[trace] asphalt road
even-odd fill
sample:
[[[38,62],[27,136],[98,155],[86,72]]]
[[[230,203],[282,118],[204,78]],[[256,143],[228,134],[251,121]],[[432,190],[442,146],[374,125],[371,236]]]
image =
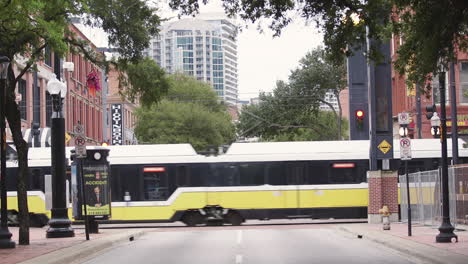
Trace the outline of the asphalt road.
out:
[[[93,256],[86,260],[86,264],[96,263],[105,264],[128,263],[156,263],[169,264],[178,263],[205,264],[209,263],[218,264],[261,264],[265,263],[272,264],[349,263],[390,263],[394,264],[407,263],[413,263],[406,257],[377,244],[351,236],[334,228],[334,225],[293,225],[291,226],[235,227],[225,227],[170,229],[161,229],[147,234],[135,240],[122,244]]]

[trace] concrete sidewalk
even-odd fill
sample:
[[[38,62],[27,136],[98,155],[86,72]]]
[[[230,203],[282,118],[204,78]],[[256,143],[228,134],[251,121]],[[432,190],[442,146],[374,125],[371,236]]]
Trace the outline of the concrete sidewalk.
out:
[[[408,225],[405,223],[391,223],[391,230],[382,230],[382,224],[352,224],[340,225],[337,229],[351,233],[364,239],[367,239],[393,249],[421,260],[425,263],[464,264],[468,264],[468,230],[466,226],[457,226],[462,230],[455,230],[455,233],[458,237],[458,243],[436,243],[435,240],[439,230],[430,226],[412,225],[412,236],[408,237]]]
[[[83,226],[74,227],[75,237],[67,238],[46,238],[46,233],[47,227],[41,228],[30,228],[30,245],[25,246],[17,244],[15,249],[0,249],[0,264],[26,263],[30,264],[57,263],[71,263],[75,260],[88,256],[99,251],[110,247],[117,243],[130,240],[132,237],[135,238],[141,235],[149,229],[100,229],[98,234],[90,234],[90,240],[86,241],[85,231]],[[13,234],[12,239],[18,244],[18,227],[9,227],[9,231]]]

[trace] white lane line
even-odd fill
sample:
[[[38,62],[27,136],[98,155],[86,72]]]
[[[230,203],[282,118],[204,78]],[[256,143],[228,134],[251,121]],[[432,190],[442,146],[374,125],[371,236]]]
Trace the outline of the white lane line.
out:
[[[235,263],[237,264],[241,264],[243,259],[243,256],[241,255],[236,255],[236,258]]]
[[[238,230],[237,235],[237,244],[241,244],[242,242],[242,230]]]

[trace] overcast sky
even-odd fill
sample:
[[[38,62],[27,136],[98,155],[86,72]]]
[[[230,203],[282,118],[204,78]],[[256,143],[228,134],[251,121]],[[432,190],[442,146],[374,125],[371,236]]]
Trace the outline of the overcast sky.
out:
[[[298,18],[284,29],[280,37],[273,38],[273,33],[266,26],[264,22],[264,32],[260,33],[255,25],[249,24],[243,21],[236,21],[242,26],[249,26],[238,35],[238,49],[239,99],[246,99],[256,97],[260,91],[272,91],[277,80],[286,80],[291,70],[298,66],[298,62],[306,53],[322,43],[322,36],[315,27],[314,24],[306,26],[304,21],[300,18]],[[201,13],[222,13],[221,0],[211,0],[207,6],[202,5],[200,9]],[[161,10],[160,15],[166,18],[175,17],[176,13],[172,12],[166,4],[167,0],[162,0],[163,6],[159,6]],[[82,29],[94,41],[99,41],[98,37],[90,31]],[[95,43],[99,46],[106,45],[102,43]]]

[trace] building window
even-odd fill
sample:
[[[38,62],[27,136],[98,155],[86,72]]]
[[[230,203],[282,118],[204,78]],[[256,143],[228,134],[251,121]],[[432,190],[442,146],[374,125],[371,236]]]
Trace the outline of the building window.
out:
[[[440,104],[440,95],[439,80],[438,75],[434,75],[431,82],[433,97],[433,102],[436,104]],[[448,83],[449,85],[448,78],[448,72],[446,72],[445,75],[445,95],[446,99],[445,102],[447,103],[449,100],[449,88]]]
[[[26,80],[22,79],[20,81],[19,79],[18,89],[18,93],[21,94],[21,100],[19,103],[20,113],[21,119],[26,120],[27,120],[27,101],[26,84]]]
[[[461,92],[461,100],[460,98],[461,103],[468,104],[468,61],[465,61],[460,63],[460,80],[459,80]]]
[[[52,109],[52,98],[48,91],[46,91],[46,125],[47,127],[51,127],[51,123]]]
[[[46,46],[44,50],[44,63],[49,66],[52,67],[52,52],[50,47],[48,46]]]

